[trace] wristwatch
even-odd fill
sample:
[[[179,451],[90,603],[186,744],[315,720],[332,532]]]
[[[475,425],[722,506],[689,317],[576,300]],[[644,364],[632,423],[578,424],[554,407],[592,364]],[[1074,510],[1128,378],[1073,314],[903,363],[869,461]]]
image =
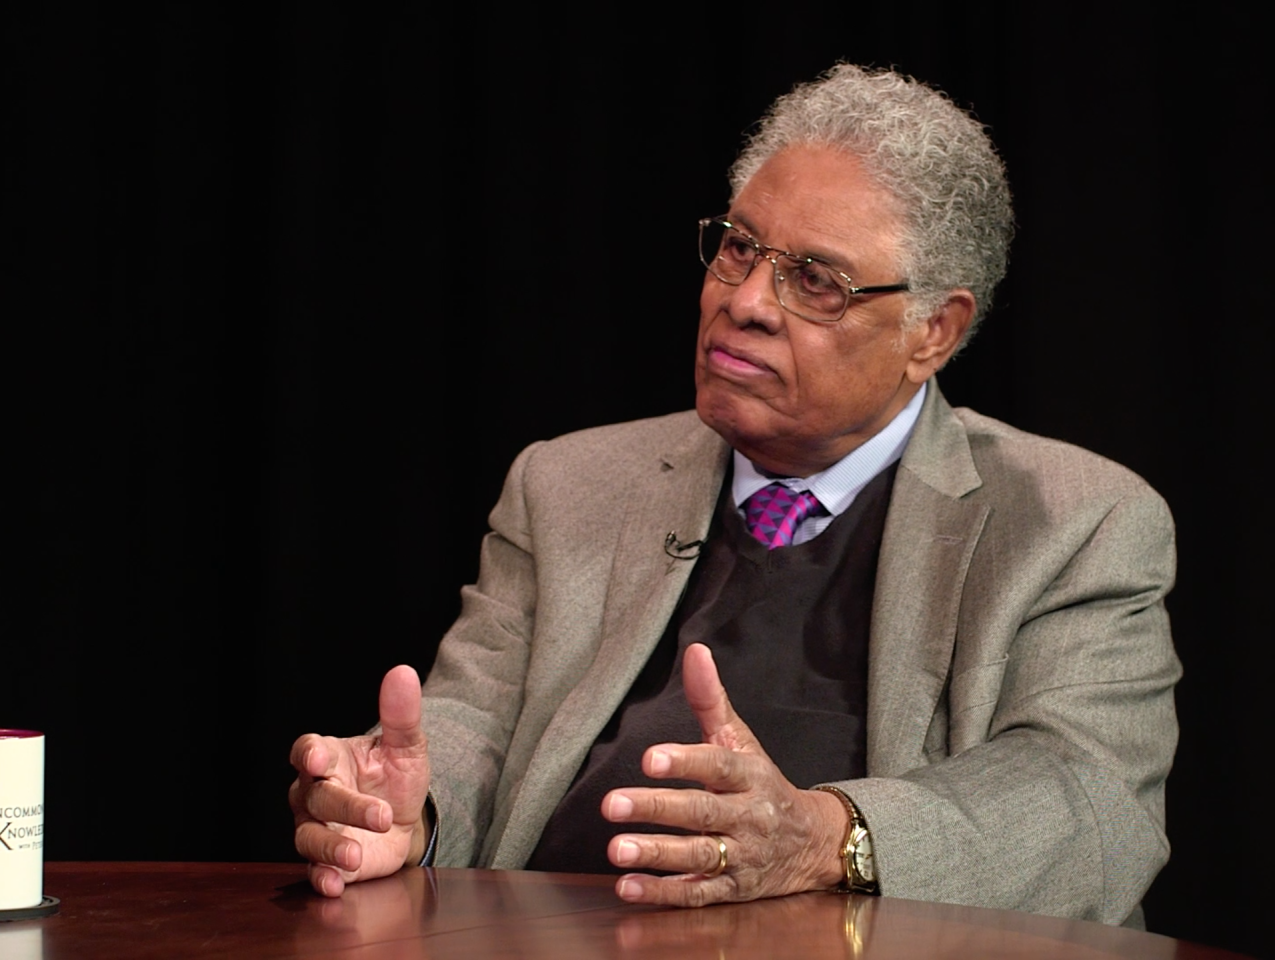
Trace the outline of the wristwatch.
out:
[[[860,812],[848,795],[838,788],[830,785],[821,785],[813,788],[837,796],[845,807],[848,817],[847,833],[841,849],[845,877],[837,891],[875,895],[880,895],[880,886],[876,876],[871,836]]]

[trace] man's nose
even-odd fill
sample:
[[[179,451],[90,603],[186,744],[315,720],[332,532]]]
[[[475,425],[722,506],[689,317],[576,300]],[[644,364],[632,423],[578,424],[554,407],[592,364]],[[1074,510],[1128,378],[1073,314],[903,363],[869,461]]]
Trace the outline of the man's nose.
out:
[[[756,324],[773,333],[780,329],[784,322],[784,309],[777,298],[774,272],[780,269],[777,263],[763,254],[759,254],[753,268],[743,282],[733,289],[728,308],[729,315],[736,324],[742,326]]]

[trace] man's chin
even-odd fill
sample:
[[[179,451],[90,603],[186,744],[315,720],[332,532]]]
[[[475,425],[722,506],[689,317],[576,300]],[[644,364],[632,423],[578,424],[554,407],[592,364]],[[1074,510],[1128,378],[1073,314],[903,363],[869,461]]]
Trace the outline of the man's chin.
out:
[[[765,458],[765,451],[768,445],[774,441],[773,431],[767,432],[764,426],[748,415],[749,411],[740,409],[740,403],[716,398],[709,403],[702,392],[697,398],[696,410],[702,422],[717,433],[731,447],[751,459]]]
[[[716,391],[700,389],[697,393],[696,410],[702,422],[721,436],[728,443],[734,447],[741,436],[741,412],[738,408],[738,403],[731,398],[723,397]]]

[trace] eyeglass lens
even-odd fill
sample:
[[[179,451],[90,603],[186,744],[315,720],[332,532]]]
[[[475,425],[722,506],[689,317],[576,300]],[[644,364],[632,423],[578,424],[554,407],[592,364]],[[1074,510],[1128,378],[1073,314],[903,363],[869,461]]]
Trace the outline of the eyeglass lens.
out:
[[[701,225],[701,259],[711,272],[724,282],[734,285],[743,284],[760,256],[765,256],[774,263],[776,293],[781,304],[804,318],[819,321],[835,321],[843,315],[848,301],[849,293],[846,283],[832,268],[817,261],[804,260],[759,246],[754,240],[716,220],[709,220]]]

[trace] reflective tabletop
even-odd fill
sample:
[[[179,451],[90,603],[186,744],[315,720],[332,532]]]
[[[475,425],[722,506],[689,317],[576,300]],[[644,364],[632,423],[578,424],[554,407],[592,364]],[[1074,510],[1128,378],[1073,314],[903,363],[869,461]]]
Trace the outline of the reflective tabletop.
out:
[[[7,960],[149,960],[153,958],[328,958],[332,960],[444,960],[463,957],[664,958],[719,960],[768,957],[903,958],[929,957],[992,958],[1224,958],[1238,955],[1149,933],[1006,911],[827,893],[687,910],[624,905],[614,897],[612,877],[457,869],[410,869],[380,880],[354,885],[339,899],[324,899],[310,890],[301,864],[151,863],[47,863],[44,892],[61,900],[60,913],[45,919],[0,923],[0,956]]]

